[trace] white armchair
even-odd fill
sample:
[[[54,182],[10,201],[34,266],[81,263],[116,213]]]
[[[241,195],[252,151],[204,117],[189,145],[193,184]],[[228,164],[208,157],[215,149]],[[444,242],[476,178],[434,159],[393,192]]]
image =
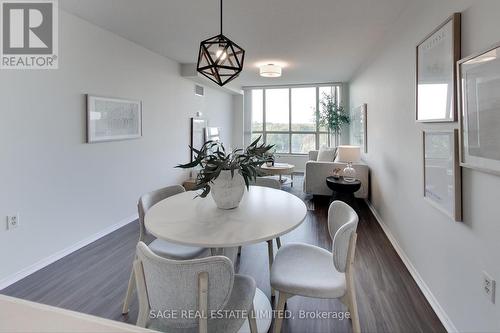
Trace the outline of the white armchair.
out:
[[[342,170],[346,167],[346,163],[338,162],[327,162],[317,161],[318,151],[314,150],[309,152],[309,160],[306,164],[304,178],[303,189],[306,194],[321,195],[331,196],[332,190],[328,188],[326,181],[326,177],[331,176],[334,169],[338,168]],[[369,190],[369,166],[362,162],[360,162],[352,165],[358,175],[356,176],[361,182],[361,188],[355,193],[355,197],[360,198],[368,198]]]

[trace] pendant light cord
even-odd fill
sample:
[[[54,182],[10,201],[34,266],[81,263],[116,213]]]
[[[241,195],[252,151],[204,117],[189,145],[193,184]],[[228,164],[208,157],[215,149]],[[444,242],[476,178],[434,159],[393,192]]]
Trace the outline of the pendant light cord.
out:
[[[220,0],[220,33],[222,36],[223,32],[223,0]]]

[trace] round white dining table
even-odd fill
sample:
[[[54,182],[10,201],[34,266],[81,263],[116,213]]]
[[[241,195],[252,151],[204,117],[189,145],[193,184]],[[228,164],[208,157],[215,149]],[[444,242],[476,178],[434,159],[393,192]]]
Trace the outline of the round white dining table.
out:
[[[148,210],[145,217],[145,225],[148,232],[160,239],[184,245],[211,248],[220,248],[241,246],[270,240],[286,234],[299,226],[305,219],[307,210],[303,201],[297,197],[284,191],[265,187],[251,186],[245,193],[243,199],[237,208],[229,210],[218,209],[210,194],[205,198],[197,197],[197,193],[189,191],[172,196],[158,203]]]

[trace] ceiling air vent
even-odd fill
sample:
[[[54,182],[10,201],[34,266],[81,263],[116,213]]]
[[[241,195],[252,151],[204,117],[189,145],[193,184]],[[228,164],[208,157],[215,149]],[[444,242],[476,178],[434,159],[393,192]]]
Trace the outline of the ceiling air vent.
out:
[[[195,85],[195,94],[198,96],[204,96],[204,87],[200,85]]]

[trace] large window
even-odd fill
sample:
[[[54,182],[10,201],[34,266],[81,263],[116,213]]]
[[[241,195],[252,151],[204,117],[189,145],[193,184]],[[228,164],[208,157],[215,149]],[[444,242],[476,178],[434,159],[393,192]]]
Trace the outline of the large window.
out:
[[[252,139],[262,136],[267,144],[274,144],[277,153],[298,154],[305,154],[324,145],[329,146],[334,143],[326,128],[320,128],[318,121],[318,108],[321,100],[325,94],[333,95],[338,103],[340,103],[341,85],[315,85],[311,86],[297,86],[250,89],[251,95]]]

